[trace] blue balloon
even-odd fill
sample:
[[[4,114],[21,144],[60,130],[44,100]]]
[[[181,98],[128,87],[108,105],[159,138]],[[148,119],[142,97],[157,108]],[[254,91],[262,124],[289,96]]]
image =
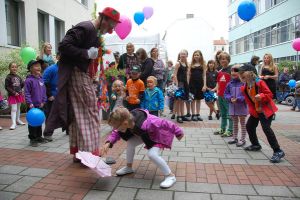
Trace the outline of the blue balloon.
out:
[[[144,13],[142,12],[136,12],[134,15],[134,19],[135,23],[139,25],[143,23],[145,18]]]
[[[292,79],[293,80],[289,80],[288,84],[290,88],[295,88],[296,86],[296,81]]]
[[[249,0],[245,0],[241,2],[238,7],[238,15],[242,20],[249,21],[256,15],[256,6],[254,2]]]
[[[35,127],[40,126],[44,123],[45,119],[45,115],[43,111],[37,108],[33,108],[29,110],[26,116],[27,121],[29,125]]]

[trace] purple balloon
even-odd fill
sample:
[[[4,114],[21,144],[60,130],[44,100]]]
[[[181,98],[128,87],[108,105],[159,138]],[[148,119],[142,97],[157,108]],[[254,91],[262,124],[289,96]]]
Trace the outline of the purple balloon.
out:
[[[292,47],[295,49],[293,50],[300,51],[300,38],[295,38],[297,39],[293,40]]]
[[[115,31],[119,37],[119,38],[123,40],[124,39],[128,36],[131,31],[132,27],[132,24],[130,19],[126,16],[121,15],[120,18],[120,22],[122,23],[118,23],[116,27],[115,26]]]
[[[143,14],[144,12],[145,19],[149,19],[153,14],[153,8],[151,7],[144,7],[143,10]]]

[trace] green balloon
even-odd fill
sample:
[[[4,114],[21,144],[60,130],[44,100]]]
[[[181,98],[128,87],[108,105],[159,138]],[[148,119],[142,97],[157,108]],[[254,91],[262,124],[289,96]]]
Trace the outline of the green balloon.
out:
[[[27,65],[29,62],[29,61],[37,59],[36,58],[36,53],[34,49],[30,47],[26,47],[22,49],[20,53],[20,56],[22,60],[24,63],[25,64]]]

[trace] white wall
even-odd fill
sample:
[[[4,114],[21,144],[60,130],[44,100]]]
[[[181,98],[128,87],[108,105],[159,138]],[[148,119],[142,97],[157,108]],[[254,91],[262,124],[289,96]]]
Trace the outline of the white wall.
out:
[[[88,7],[75,0],[22,0],[24,4],[25,21],[26,43],[33,47],[38,48],[39,44],[38,31],[38,10],[42,11],[49,14],[49,19],[50,39],[53,46],[55,39],[54,30],[54,19],[57,18],[65,22],[65,32],[73,26],[82,21],[90,20],[95,0],[88,0]],[[3,21],[6,25],[5,18],[5,13],[4,6],[5,0],[0,0],[1,12],[0,16],[1,26]],[[0,36],[0,46],[8,47],[5,43],[6,34],[1,27]]]
[[[200,18],[193,18],[191,19],[187,19],[179,21],[167,30],[167,34],[165,39],[167,48],[168,55],[168,59],[176,63],[178,54],[182,49],[187,49],[189,54],[188,57],[188,61],[191,61],[191,56],[195,50],[200,50],[204,57],[205,61],[212,59],[214,55],[213,37],[214,35],[213,28],[202,19]]]

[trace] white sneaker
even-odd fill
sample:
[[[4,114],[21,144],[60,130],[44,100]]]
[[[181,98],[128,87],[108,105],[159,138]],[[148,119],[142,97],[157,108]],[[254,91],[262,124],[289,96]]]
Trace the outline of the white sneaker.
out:
[[[0,130],[4,130],[3,129],[0,125]]]
[[[116,171],[116,173],[118,176],[122,176],[127,174],[134,173],[134,170],[130,167],[125,166],[125,167],[122,168]]]
[[[163,188],[168,188],[175,184],[176,183],[176,179],[175,176],[169,176],[167,177],[166,177],[164,181],[160,183],[160,187]]]
[[[25,125],[25,123],[23,121],[19,120],[17,120],[17,124],[20,125]]]
[[[12,124],[10,128],[10,130],[12,130],[16,129],[16,124]]]

